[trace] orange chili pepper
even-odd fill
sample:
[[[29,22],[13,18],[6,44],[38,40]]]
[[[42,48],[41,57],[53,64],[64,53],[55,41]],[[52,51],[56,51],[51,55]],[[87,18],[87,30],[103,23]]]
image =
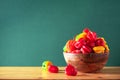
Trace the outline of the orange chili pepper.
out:
[[[105,49],[103,46],[95,46],[94,48],[93,46],[93,51],[96,53],[104,53]]]

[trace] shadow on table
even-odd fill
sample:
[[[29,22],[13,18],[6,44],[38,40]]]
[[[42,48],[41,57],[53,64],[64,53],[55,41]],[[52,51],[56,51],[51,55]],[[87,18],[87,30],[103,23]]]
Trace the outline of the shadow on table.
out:
[[[102,69],[100,73],[105,74],[120,74],[120,68],[119,67],[117,68],[104,68],[103,71]]]
[[[89,74],[120,74],[120,67],[116,67],[118,68],[105,68],[100,71],[100,72],[91,73]],[[86,74],[83,73],[83,75],[81,73],[81,76],[87,76],[86,75],[90,73],[84,73]],[[64,73],[64,70],[60,70],[59,73]]]

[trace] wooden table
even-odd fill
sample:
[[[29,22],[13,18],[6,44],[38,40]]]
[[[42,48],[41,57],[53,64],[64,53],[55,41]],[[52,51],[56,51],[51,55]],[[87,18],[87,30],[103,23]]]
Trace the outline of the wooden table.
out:
[[[58,79],[56,80],[61,79],[65,79],[63,80],[68,79],[75,79],[73,80],[78,79],[101,79],[99,80],[104,79],[120,79],[120,67],[104,67],[103,71],[102,69],[101,72],[97,73],[78,73],[77,76],[67,76],[64,72],[64,67],[59,67],[59,73],[54,73],[46,72],[41,70],[41,67],[0,67],[0,79],[3,79],[1,80],[6,79],[6,80],[13,79],[11,80],[15,79],[14,80],[19,79],[26,80],[24,79],[33,80],[50,79]]]

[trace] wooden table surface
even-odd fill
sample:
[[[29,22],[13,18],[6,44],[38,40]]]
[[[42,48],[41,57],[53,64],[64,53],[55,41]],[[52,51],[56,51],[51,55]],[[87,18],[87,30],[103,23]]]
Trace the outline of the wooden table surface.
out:
[[[58,79],[56,80],[61,79],[65,79],[63,80],[68,79],[75,79],[73,80],[78,79],[101,79],[99,80],[104,79],[120,79],[120,67],[104,67],[103,71],[102,69],[101,72],[97,73],[78,73],[77,76],[67,76],[64,72],[64,67],[59,67],[59,73],[54,73],[46,72],[41,70],[41,67],[0,67],[0,79],[8,79],[6,80],[11,79],[23,79],[34,80],[49,79]]]

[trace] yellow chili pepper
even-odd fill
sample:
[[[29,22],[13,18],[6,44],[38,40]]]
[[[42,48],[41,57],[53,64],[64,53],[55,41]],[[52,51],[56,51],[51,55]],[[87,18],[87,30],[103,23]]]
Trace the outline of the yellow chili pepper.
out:
[[[93,46],[93,51],[96,53],[104,53],[105,49],[103,46],[95,46],[94,48]]]
[[[106,45],[106,42],[104,38],[102,37],[101,39],[103,40]]]
[[[43,70],[47,71],[49,66],[53,64],[51,61],[47,60],[48,61],[44,61],[42,64],[42,70]]]
[[[66,44],[63,48],[63,51],[66,52],[67,52]]]
[[[81,38],[86,38],[86,34],[87,35],[85,32],[81,32],[83,33],[78,34],[75,39],[77,41]]]
[[[105,46],[105,52],[108,53],[109,53],[109,48],[107,44]]]

